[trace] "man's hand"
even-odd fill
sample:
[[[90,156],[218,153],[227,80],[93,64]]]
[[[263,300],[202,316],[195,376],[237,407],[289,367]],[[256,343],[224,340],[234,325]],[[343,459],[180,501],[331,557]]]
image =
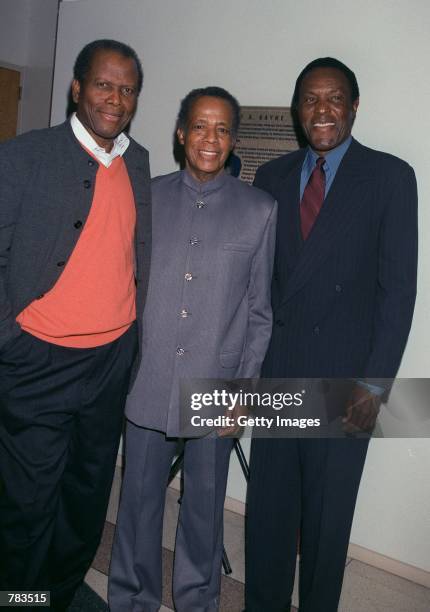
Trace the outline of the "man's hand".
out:
[[[346,407],[346,413],[342,420],[344,424],[343,428],[346,433],[371,432],[374,428],[379,411],[381,402],[381,397],[373,393],[364,387],[357,384],[354,387]]]
[[[244,416],[248,415],[248,408],[240,405],[236,404],[232,410],[227,410],[225,415],[235,422],[231,425],[226,427],[218,428],[217,433],[219,437],[240,437],[244,428],[237,423],[237,418],[240,416]]]

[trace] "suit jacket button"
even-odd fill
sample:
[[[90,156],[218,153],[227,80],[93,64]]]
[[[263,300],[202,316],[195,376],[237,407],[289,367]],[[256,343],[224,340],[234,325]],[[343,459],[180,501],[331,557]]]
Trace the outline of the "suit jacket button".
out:
[[[279,319],[275,321],[275,324],[279,327],[284,327],[285,324],[283,320]]]
[[[193,278],[192,274],[188,272],[186,273],[185,273],[184,277],[186,281],[191,281]]]
[[[320,334],[320,330],[319,326],[315,326],[313,330],[315,335],[319,335]]]
[[[91,186],[91,181],[87,179],[83,181],[84,188],[89,189]]]
[[[74,223],[74,227],[77,229],[81,228],[82,226],[82,221],[78,220]]]
[[[96,164],[95,163],[93,159],[89,159],[88,162],[88,166],[92,167]]]
[[[177,347],[176,352],[177,355],[180,356],[184,355],[185,351],[184,348],[180,347]]]
[[[38,300],[39,300],[43,298],[45,294],[41,293],[43,294],[41,294],[35,298]]]
[[[336,292],[339,292],[339,294],[342,290],[342,286],[340,284],[336,284],[335,288]]]

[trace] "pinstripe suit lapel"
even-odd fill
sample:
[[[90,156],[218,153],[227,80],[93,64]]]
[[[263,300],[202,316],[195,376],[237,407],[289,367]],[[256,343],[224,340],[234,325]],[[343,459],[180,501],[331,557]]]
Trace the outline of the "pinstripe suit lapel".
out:
[[[279,193],[284,194],[284,202],[280,202],[278,217],[278,225],[281,229],[278,246],[285,257],[285,261],[290,265],[292,264],[300,253],[302,249],[303,242],[300,229],[300,176],[301,174],[302,158],[282,182],[279,189]]]

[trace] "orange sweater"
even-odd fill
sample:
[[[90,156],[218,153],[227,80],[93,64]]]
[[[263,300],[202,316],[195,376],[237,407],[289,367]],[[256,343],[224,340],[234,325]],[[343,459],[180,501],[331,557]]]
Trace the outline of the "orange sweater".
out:
[[[87,348],[107,344],[122,335],[136,318],[135,304],[134,257],[134,233],[136,217],[134,198],[126,167],[122,157],[116,157],[108,169],[100,163],[97,174],[94,195],[90,213],[77,243],[60,277],[52,289],[41,298],[34,301],[18,315],[17,321],[25,331],[43,340],[66,347]]]

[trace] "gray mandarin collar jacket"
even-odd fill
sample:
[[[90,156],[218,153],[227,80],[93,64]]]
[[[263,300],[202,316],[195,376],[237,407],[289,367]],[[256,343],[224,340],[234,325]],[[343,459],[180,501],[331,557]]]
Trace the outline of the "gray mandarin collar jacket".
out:
[[[275,237],[276,204],[271,196],[224,173],[207,183],[198,183],[186,170],[154,179],[152,183],[153,203],[153,248],[148,297],[143,318],[143,359],[126,408],[127,417],[138,425],[166,432],[172,436],[178,435],[179,385],[181,378],[241,378],[258,376],[271,333],[272,317],[270,302],[270,288]]]

